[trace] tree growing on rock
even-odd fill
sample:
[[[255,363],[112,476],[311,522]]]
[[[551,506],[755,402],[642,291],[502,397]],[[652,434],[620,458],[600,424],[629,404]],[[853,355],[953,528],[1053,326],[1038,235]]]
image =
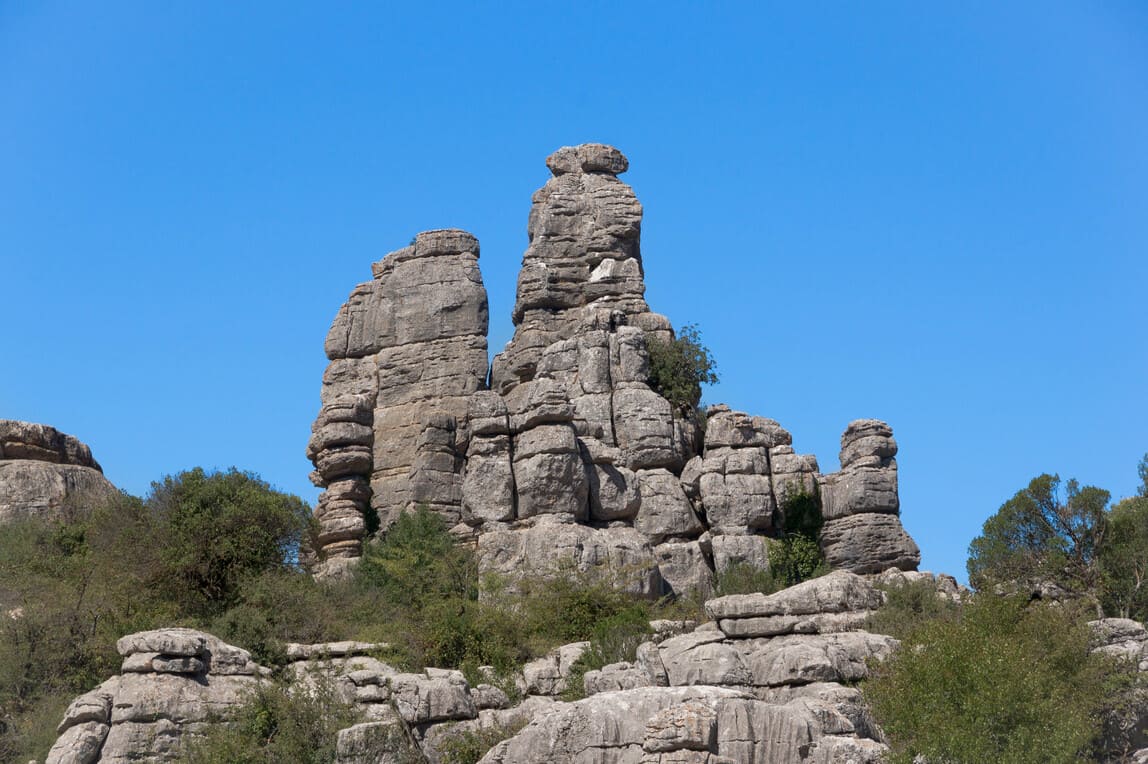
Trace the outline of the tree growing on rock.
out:
[[[1107,526],[1106,510],[1110,496],[1109,492],[1092,486],[1081,487],[1075,480],[1067,480],[1062,498],[1059,476],[1043,474],[1015,495],[985,522],[982,533],[970,545],[967,566],[971,585],[979,589],[990,589],[998,585],[1042,586],[1051,584],[1099,603],[1101,576],[1098,562]]]
[[[1104,610],[1109,614],[1143,621],[1148,620],[1148,453],[1139,462],[1138,470],[1141,481],[1137,495],[1120,501],[1110,510],[1104,545],[1099,556],[1100,573],[1102,578]]]
[[[709,349],[702,344],[700,332],[695,324],[685,324],[671,342],[664,342],[651,337],[647,343],[650,360],[650,386],[673,404],[676,410],[696,410],[701,400],[701,386],[718,383],[716,363]]]

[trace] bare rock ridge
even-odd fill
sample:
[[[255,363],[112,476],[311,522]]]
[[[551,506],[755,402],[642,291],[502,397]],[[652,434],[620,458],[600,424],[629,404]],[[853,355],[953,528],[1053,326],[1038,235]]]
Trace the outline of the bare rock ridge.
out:
[[[672,340],[673,325],[646,304],[640,237],[642,208],[630,186],[617,178],[629,165],[619,150],[599,143],[560,148],[546,160],[552,176],[533,196],[513,315],[515,335],[487,368],[487,304],[474,236],[458,230],[428,231],[373,266],[373,279],[356,287],[338,314],[325,343],[329,360],[308,452],[322,493],[316,512],[321,527],[316,574],[341,576],[361,554],[362,542],[376,526],[385,530],[402,511],[424,504],[444,517],[458,536],[477,544],[481,569],[513,578],[560,564],[583,569],[604,565],[626,573],[628,589],[650,595],[712,588],[713,573],[736,561],[766,567],[768,540],[780,534],[788,501],[797,494],[819,497],[825,519],[821,543],[832,566],[853,571],[916,570],[920,553],[899,522],[895,442],[889,425],[873,419],[851,422],[842,438],[841,471],[823,476],[814,457],[795,453],[790,433],[774,420],[712,406],[704,432],[694,411],[679,411],[650,386],[648,339]]]
[[[0,524],[28,517],[41,517],[60,520],[71,519],[116,496],[120,493],[103,475],[88,446],[72,436],[62,433],[50,426],[13,420],[0,420]]]

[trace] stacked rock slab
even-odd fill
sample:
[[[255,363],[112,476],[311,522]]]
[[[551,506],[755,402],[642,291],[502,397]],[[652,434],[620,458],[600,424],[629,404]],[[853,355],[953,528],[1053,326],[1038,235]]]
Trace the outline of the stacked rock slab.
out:
[[[676,416],[669,402],[649,387],[648,336],[664,341],[673,337],[669,320],[648,310],[639,240],[642,209],[631,188],[615,177],[629,167],[625,156],[610,146],[588,144],[560,149],[546,160],[553,177],[535,194],[528,224],[530,242],[523,259],[513,316],[515,336],[492,363],[491,391],[474,403],[472,433],[488,432],[471,440],[463,492],[464,520],[478,531],[480,566],[496,572],[523,563],[519,551],[536,545],[536,537],[577,540],[574,564],[584,569],[587,559],[617,562],[636,572],[628,588],[650,594],[660,594],[668,576],[678,588],[708,583],[707,564],[694,540],[706,530],[677,479],[683,465],[696,451],[696,427],[691,417]],[[513,493],[512,506],[489,502],[490,491],[500,497]],[[529,563],[551,562],[557,555],[545,554]],[[584,525],[585,530],[559,529],[558,525]],[[507,413],[495,402],[500,395]]]
[[[104,476],[89,447],[77,439],[46,425],[13,420],[0,420],[0,524],[17,519],[37,517],[59,520],[71,520],[117,497],[120,493]]]
[[[896,444],[888,423],[873,419],[861,419],[850,423],[841,438],[840,471],[821,477],[822,514],[825,521],[820,536],[821,548],[830,566],[860,573],[878,573],[890,568],[915,571],[920,561],[920,550],[904,529],[899,518],[900,508],[897,483]]]
[[[430,231],[375,266],[375,279],[356,288],[328,336],[323,404],[309,448],[323,492],[316,511],[321,526],[319,574],[335,573],[360,554],[372,509],[384,530],[402,510],[423,504],[442,516],[457,535],[476,543],[480,570],[512,580],[565,566],[582,571],[605,566],[626,571],[624,588],[647,595],[712,591],[715,573],[737,562],[768,567],[767,540],[783,533],[787,509],[798,496],[818,502],[819,488],[837,498],[825,543],[845,566],[858,570],[840,533],[857,525],[887,547],[891,516],[872,514],[896,499],[896,467],[884,455],[892,441],[866,429],[851,436],[842,472],[822,480],[815,458],[794,452],[790,434],[775,421],[713,405],[703,439],[696,413],[677,409],[650,386],[649,342],[673,340],[672,324],[646,304],[640,237],[642,209],[632,189],[617,177],[629,164],[618,150],[600,143],[561,148],[546,160],[552,175],[534,195],[512,317],[516,333],[485,374],[486,300],[477,268],[478,243],[463,231]],[[915,567],[912,556],[883,550],[864,564]]]
[[[223,642],[211,635],[189,629],[173,628],[131,634],[117,641],[117,649],[124,660],[120,673],[72,702],[56,731],[60,734],[44,764],[117,764],[135,761],[165,762],[178,760],[187,738],[201,733],[211,724],[224,721],[246,700],[266,670],[256,665],[246,651]]]
[[[370,512],[385,526],[414,502],[428,500],[439,510],[458,517],[461,495],[458,471],[457,421],[466,417],[469,395],[484,387],[488,368],[486,337],[488,322],[487,298],[478,267],[479,248],[476,239],[464,231],[450,229],[420,233],[410,246],[391,253],[373,266],[373,279],[356,287],[338,313],[324,346],[330,362],[323,379],[320,410],[307,451],[316,468],[311,478],[325,490],[315,511],[320,524],[319,547],[324,567],[320,572],[335,573],[360,554]]]

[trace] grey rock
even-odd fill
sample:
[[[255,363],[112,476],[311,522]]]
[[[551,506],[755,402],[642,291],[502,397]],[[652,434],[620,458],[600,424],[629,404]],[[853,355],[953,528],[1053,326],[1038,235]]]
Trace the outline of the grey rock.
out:
[[[831,520],[867,512],[898,514],[900,510],[896,469],[863,467],[827,475],[822,481],[822,512],[824,519]]]
[[[449,678],[431,678],[424,674],[397,674],[389,677],[392,700],[402,720],[412,724],[451,720],[471,719],[478,715],[466,681],[455,681]]]
[[[656,543],[671,537],[687,538],[698,537],[705,529],[697,517],[676,476],[664,469],[640,470],[637,474],[641,497],[640,507],[633,526]]]
[[[653,716],[647,724],[643,747],[646,752],[668,752],[682,750],[707,751],[716,748],[717,724],[717,711],[711,706],[697,702],[686,702],[663,709]]]
[[[711,707],[723,698],[738,699],[746,697],[735,691],[713,687],[643,688],[601,693],[575,703],[556,703],[551,709],[540,714],[517,735],[497,745],[481,759],[482,764],[524,764],[528,762],[549,762],[553,764],[572,764],[576,762],[639,762],[643,758],[647,724],[662,710],[677,704],[700,701]]]
[[[410,745],[401,721],[395,718],[382,721],[364,722],[339,731],[336,740],[336,764],[401,764],[409,759],[403,756]]]
[[[461,493],[458,471],[446,471],[444,444],[424,440],[422,453],[416,448],[429,414],[442,414],[462,421],[468,414],[468,397],[484,385],[487,372],[486,333],[488,320],[486,295],[477,265],[478,241],[463,231],[445,230],[420,233],[412,246],[391,253],[372,268],[374,279],[356,287],[338,315],[327,337],[326,350],[331,363],[324,377],[321,406],[309,452],[323,486],[340,478],[361,478],[370,484],[368,501],[355,494],[348,505],[321,514],[321,557],[358,557],[366,524],[355,522],[354,511],[362,515],[370,505],[386,526],[416,500],[416,493],[457,522]]]
[[[603,692],[631,689],[639,687],[652,686],[654,683],[645,671],[628,662],[621,662],[606,665],[599,669],[586,672],[583,678],[584,693],[588,696]]]
[[[665,640],[658,647],[661,660],[667,675],[670,686],[705,685],[719,685],[739,687],[752,685],[752,675],[744,657],[738,649],[727,643],[720,631],[696,631]]]
[[[575,571],[596,573],[605,576],[621,588],[642,595],[659,596],[663,585],[648,541],[632,528],[593,528],[544,516],[534,525],[513,530],[498,530],[481,534],[478,539],[477,552],[480,575],[495,574],[512,585],[526,576],[547,576]]]
[[[487,436],[472,435],[467,453],[466,466],[461,486],[462,496],[462,515],[464,520],[478,524],[485,522],[508,522],[515,518],[516,487],[511,459],[511,442],[508,434]]]
[[[769,570],[769,546],[771,539],[758,535],[722,535],[711,538],[711,543],[714,568],[717,573],[722,573],[732,565],[741,564],[765,571]]]
[[[657,562],[660,574],[668,589],[666,593],[681,596],[694,595],[705,597],[712,593],[714,582],[713,572],[700,545],[697,541],[674,540],[654,547],[654,557]]]
[[[100,752],[110,729],[108,724],[97,721],[84,721],[68,727],[53,744],[45,760],[45,764],[94,764],[100,760]]]
[[[920,553],[918,547],[904,529],[897,515],[866,513],[828,521],[823,526],[819,541],[827,561],[831,567],[859,573],[878,573],[892,567],[904,570],[914,570],[920,565]]]
[[[638,513],[641,505],[642,495],[639,488],[639,477],[628,468],[607,463],[594,463],[587,473],[589,478],[590,518],[598,522],[628,520],[633,520]]]
[[[72,521],[82,518],[94,509],[111,504],[121,493],[103,476],[100,466],[92,457],[89,447],[73,437],[46,425],[13,420],[0,419],[0,524],[26,518]]]
[[[882,595],[864,577],[844,571],[836,571],[826,575],[805,581],[770,595],[756,594],[731,595],[710,600],[705,603],[706,612],[713,619],[733,619],[772,616],[801,615],[873,610],[882,605]]]
[[[750,642],[744,650],[754,685],[764,687],[804,684],[815,682],[856,682],[868,676],[867,661],[882,660],[890,655],[899,643],[891,637],[860,632],[846,632],[833,634],[784,636]]]

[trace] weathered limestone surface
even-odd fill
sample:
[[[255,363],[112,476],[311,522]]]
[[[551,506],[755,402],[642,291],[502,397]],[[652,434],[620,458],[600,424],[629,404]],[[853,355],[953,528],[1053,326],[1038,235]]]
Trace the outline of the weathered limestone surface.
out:
[[[120,493],[103,475],[88,446],[74,437],[60,432],[50,426],[14,420],[0,420],[0,524],[19,519],[36,517],[60,520],[72,520],[117,497]]]
[[[308,448],[318,486],[326,488],[315,511],[321,526],[320,553],[324,560],[322,572],[335,574],[360,553],[367,512],[374,511],[384,527],[409,506],[422,500],[457,518],[461,511],[461,482],[457,465],[467,450],[456,424],[466,418],[469,395],[484,387],[488,369],[486,339],[488,323],[487,298],[478,267],[479,242],[466,232],[451,229],[419,233],[412,245],[391,253],[373,266],[373,280],[357,286],[336,317],[325,343],[329,362],[321,393],[322,406]]]
[[[266,671],[253,662],[247,651],[227,644],[209,634],[188,629],[172,628],[131,634],[117,641],[117,650],[124,659],[122,673],[73,701],[56,731],[60,734],[44,764],[99,763],[104,764],[145,760],[159,762],[178,760],[185,737],[199,735],[206,725],[227,719],[261,680]]]
[[[589,642],[566,644],[529,663],[513,676],[498,676],[490,666],[478,668],[491,682],[471,686],[460,671],[434,668],[404,673],[375,657],[387,645],[357,642],[287,645],[287,670],[297,692],[310,692],[321,682],[357,711],[357,723],[338,734],[337,764],[398,764],[411,760],[442,761],[449,742],[467,733],[509,729],[511,736],[491,749],[483,760],[489,764],[535,764],[539,762],[704,762],[718,764],[811,762],[877,764],[888,750],[856,684],[898,647],[897,641],[834,618],[879,609],[882,598],[872,579],[840,571],[773,594],[712,599],[705,607],[717,620],[700,624],[663,621],[650,623],[652,637],[638,647],[633,661],[612,664],[583,675],[584,701],[560,701]],[[187,740],[215,721],[226,720],[268,671],[253,664],[246,652],[191,629],[164,629],[125,636],[116,646],[125,659],[123,672],[77,698],[67,709],[49,762],[177,761]],[[1140,624],[1118,618],[1092,623],[1096,649],[1137,659],[1143,656],[1148,634]],[[816,630],[745,634],[726,624],[796,616],[820,625]],[[880,577],[882,585],[929,580],[941,597],[953,595],[948,577],[892,571]],[[522,699],[512,707],[506,688]],[[549,522],[541,527],[570,526],[577,524]]]
[[[821,477],[822,514],[826,521],[819,540],[829,565],[859,573],[878,573],[890,568],[915,571],[920,562],[919,549],[903,528],[899,518],[900,507],[897,489],[896,445],[890,426],[879,420],[864,419],[851,422],[842,436],[840,456],[841,471]]]
[[[465,231],[429,231],[374,265],[374,279],[355,288],[330,329],[321,408],[308,449],[319,485],[317,575],[340,575],[361,553],[363,541],[375,526],[384,533],[400,512],[424,505],[440,515],[459,538],[477,545],[481,569],[513,579],[544,569],[626,569],[629,588],[651,596],[711,591],[716,576],[735,564],[767,569],[769,542],[785,533],[787,516],[798,504],[820,506],[825,520],[822,547],[833,566],[860,572],[915,568],[920,555],[900,525],[894,442],[889,426],[874,419],[852,422],[842,439],[841,472],[822,476],[815,458],[795,452],[792,436],[776,421],[716,405],[709,407],[704,434],[696,412],[678,409],[651,387],[649,343],[675,337],[669,320],[651,311],[645,300],[644,263],[640,243],[642,208],[630,186],[617,178],[629,165],[619,150],[599,143],[560,148],[546,160],[551,176],[533,196],[512,318],[515,334],[486,370],[487,303],[477,264],[479,244]]]

